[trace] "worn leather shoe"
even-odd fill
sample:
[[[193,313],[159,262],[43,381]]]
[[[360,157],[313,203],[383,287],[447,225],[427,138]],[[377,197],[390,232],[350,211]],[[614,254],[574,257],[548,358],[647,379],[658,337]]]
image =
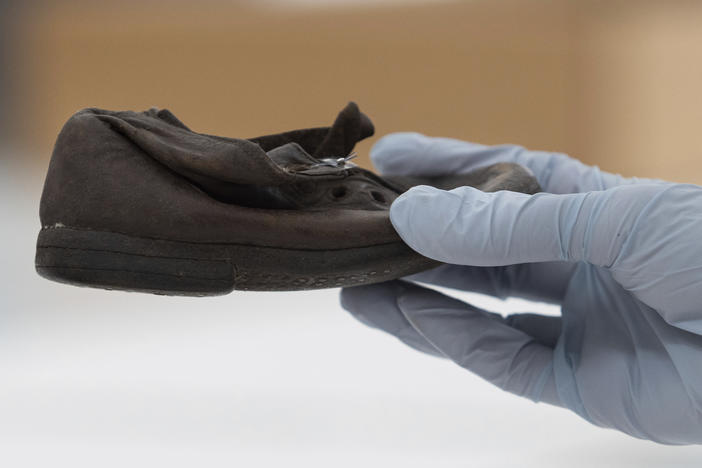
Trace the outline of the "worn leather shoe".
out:
[[[372,122],[351,102],[338,116],[333,125],[247,139],[226,138],[193,132],[169,111],[153,109],[143,112],[117,112],[92,108],[81,110],[70,118],[58,136],[49,167],[40,206],[41,229],[37,241],[36,269],[45,278],[77,285],[174,295],[214,295],[239,290],[298,290],[359,285],[399,278],[438,265],[418,254],[401,241],[389,222],[388,209],[394,199],[413,185],[428,184],[447,189],[468,184],[486,191],[509,190],[533,193],[539,190],[537,182],[523,167],[513,164],[497,164],[466,174],[453,174],[431,178],[383,178],[349,161],[355,143],[374,134]]]

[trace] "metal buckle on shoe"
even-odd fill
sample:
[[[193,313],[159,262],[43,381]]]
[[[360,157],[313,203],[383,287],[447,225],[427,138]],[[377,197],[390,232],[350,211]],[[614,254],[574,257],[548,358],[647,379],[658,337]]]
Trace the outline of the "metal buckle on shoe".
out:
[[[352,167],[356,167],[356,164],[349,162],[353,159],[357,157],[357,154],[354,152],[349,155],[345,157],[337,158],[326,158],[320,159],[318,163],[312,165],[312,167],[327,166],[329,167],[342,168],[347,166]]]

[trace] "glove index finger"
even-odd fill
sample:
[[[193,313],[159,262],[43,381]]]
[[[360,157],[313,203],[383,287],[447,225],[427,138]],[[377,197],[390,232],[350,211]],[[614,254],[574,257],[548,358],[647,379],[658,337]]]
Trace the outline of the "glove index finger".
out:
[[[370,156],[373,163],[383,175],[398,176],[437,176],[470,172],[476,169],[497,163],[506,162],[519,164],[529,169],[535,176],[545,192],[561,194],[586,192],[596,190],[604,190],[618,186],[637,183],[664,183],[656,180],[628,178],[602,171],[596,166],[589,166],[564,154],[553,152],[528,150],[518,145],[502,145],[490,146],[448,138],[430,137],[418,133],[408,132],[401,132],[387,135],[380,139],[371,150]]]
[[[428,137],[419,133],[411,132],[399,132],[384,136],[371,148],[370,157],[373,164],[383,175],[404,176],[434,176],[457,173],[464,173],[479,167],[483,167],[497,162],[501,162],[494,151],[490,152],[490,147],[475,143],[446,138],[440,138]]]

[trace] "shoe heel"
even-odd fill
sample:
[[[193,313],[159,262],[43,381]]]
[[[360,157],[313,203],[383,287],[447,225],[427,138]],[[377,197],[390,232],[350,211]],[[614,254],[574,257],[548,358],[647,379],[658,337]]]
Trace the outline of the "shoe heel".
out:
[[[144,238],[109,232],[78,229],[67,227],[42,228],[38,236],[35,264],[38,274],[50,280],[74,285],[161,294],[202,296],[225,294],[234,289],[234,270],[225,246],[168,241]]]

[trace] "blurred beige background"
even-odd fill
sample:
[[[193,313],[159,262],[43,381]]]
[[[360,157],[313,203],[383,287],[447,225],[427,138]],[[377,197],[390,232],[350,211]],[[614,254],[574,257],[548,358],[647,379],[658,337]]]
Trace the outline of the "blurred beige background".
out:
[[[478,0],[464,2],[384,0],[274,0],[239,2],[220,0],[75,1],[0,0],[0,245],[0,467],[291,467],[438,467],[641,468],[700,467],[702,447],[667,447],[592,426],[573,413],[505,393],[449,362],[423,355],[354,320],[339,306],[337,289],[272,294],[237,292],[218,298],[179,298],[70,287],[39,278],[33,264],[42,183],[54,139],[65,119],[87,105],[121,110],[168,107],[194,130],[243,137],[329,123],[347,100],[354,100],[374,119],[379,135],[405,129],[490,143],[510,142],[569,153],[614,172],[702,183],[700,131],[702,112],[702,1]],[[475,306],[502,313],[525,312],[559,314],[558,306],[454,293]],[[364,164],[372,141],[358,148]]]
[[[151,106],[168,107],[195,130],[242,138],[312,125],[327,125],[347,100],[355,100],[375,121],[378,135],[405,129],[493,144],[511,142],[534,148],[566,152],[606,169],[632,175],[702,183],[702,143],[699,129],[702,119],[702,1],[566,1],[562,0],[435,2],[321,2],[279,1],[223,2],[145,1],[99,2],[69,1],[16,3],[7,87],[12,88],[5,101],[13,116],[5,130],[45,165],[57,132],[68,117],[83,106],[141,110]],[[358,148],[364,164],[370,141]]]

